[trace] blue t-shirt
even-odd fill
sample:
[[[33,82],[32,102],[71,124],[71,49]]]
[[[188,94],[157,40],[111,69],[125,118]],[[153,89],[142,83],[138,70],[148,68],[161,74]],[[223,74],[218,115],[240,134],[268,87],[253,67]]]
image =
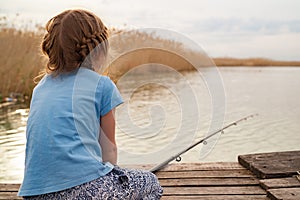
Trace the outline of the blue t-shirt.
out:
[[[114,166],[110,163],[102,161],[102,156],[101,147],[98,140],[100,132],[100,117],[106,114],[115,107],[123,102],[119,92],[115,85],[108,77],[100,75],[86,68],[80,68],[75,72],[58,76],[53,78],[51,75],[46,75],[35,88],[33,92],[27,124],[26,136],[27,140],[26,147],[25,172],[24,179],[18,194],[20,196],[30,196],[59,191],[79,185],[105,175],[111,171]]]

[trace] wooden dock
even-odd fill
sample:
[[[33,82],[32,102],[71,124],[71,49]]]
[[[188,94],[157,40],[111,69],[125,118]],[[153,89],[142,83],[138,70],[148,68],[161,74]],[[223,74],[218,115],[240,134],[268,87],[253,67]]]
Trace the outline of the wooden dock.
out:
[[[177,163],[171,164],[158,172],[156,174],[164,190],[163,200],[173,200],[182,199],[193,200],[197,199],[214,200],[273,200],[277,199],[300,200],[300,177],[298,173],[300,170],[300,151],[291,151],[289,152],[283,152],[243,155],[238,157],[239,162],[225,162],[203,163]],[[19,199],[16,194],[20,184],[0,184],[0,199]],[[148,169],[152,167],[147,165],[137,167]]]
[[[296,200],[300,200],[300,151],[288,151],[286,152],[279,152],[258,154],[244,155],[238,157],[239,163],[252,172],[256,177],[260,179],[260,185],[267,193],[267,197],[273,200],[281,199]]]

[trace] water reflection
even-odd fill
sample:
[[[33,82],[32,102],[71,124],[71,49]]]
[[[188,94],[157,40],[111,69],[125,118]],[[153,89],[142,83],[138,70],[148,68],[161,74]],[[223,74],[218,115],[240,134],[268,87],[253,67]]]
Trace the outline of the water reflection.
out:
[[[15,105],[8,108],[1,108],[0,131],[0,182],[5,180],[5,182],[17,182],[19,183],[22,178],[23,174],[24,160],[24,156],[26,138],[25,134],[26,124],[29,109],[22,109],[25,105]]]
[[[205,159],[200,159],[199,146],[181,157],[183,162],[218,161],[236,161],[237,155],[250,153],[292,150],[299,150],[300,135],[298,131],[300,127],[300,95],[299,91],[300,85],[300,68],[291,68],[287,67],[281,68],[233,68],[227,67],[221,69],[226,95],[226,115],[225,124],[250,114],[259,113],[259,116],[235,127],[229,128],[219,139],[218,143],[210,154]],[[148,137],[138,141],[134,134],[140,134],[135,132],[123,133],[121,127],[117,127],[117,140],[120,151],[119,163],[134,164],[144,164],[146,160],[141,159],[140,155],[157,151],[165,145],[173,141],[174,135],[178,128],[178,122],[181,118],[179,102],[171,91],[159,84],[149,84],[137,89],[131,97],[129,108],[131,119],[120,119],[125,121],[130,120],[139,127],[146,127],[153,121],[163,121],[162,134],[157,136],[149,129]],[[0,113],[0,182],[15,182],[20,183],[23,175],[26,121],[29,110],[21,107],[13,109],[8,109]],[[196,138],[200,139],[209,128],[211,108],[209,92],[202,81],[198,79],[198,75],[193,73],[186,73],[185,77],[190,80],[192,87],[198,88],[200,98],[198,102],[200,118],[200,126]],[[178,90],[182,87],[182,83],[175,78],[162,74],[155,77],[159,79],[175,85]],[[138,78],[143,79],[142,75],[128,81],[119,87],[122,94],[126,94],[131,86]],[[170,149],[165,155],[161,154],[157,157],[167,156],[187,146],[184,140],[177,143],[177,149]],[[151,112],[156,112],[154,105],[161,105],[156,108],[163,109],[164,116],[152,115]],[[188,126],[196,116],[190,116],[185,122]],[[148,162],[156,162],[161,158],[151,158]],[[157,119],[152,119],[151,116],[157,116]],[[186,133],[190,132],[187,128]]]

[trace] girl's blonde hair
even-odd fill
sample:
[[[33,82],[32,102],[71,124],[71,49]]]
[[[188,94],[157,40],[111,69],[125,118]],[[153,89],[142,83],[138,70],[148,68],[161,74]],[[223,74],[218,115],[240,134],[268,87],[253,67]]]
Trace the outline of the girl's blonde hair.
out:
[[[55,76],[59,74],[72,71],[80,67],[84,62],[84,66],[93,69],[93,60],[97,55],[97,59],[103,59],[106,57],[108,49],[108,30],[99,17],[90,12],[85,10],[76,9],[74,10],[67,10],[49,20],[46,26],[46,33],[43,39],[42,46],[42,51],[49,59],[46,68],[46,72]],[[92,52],[94,56],[87,56]]]

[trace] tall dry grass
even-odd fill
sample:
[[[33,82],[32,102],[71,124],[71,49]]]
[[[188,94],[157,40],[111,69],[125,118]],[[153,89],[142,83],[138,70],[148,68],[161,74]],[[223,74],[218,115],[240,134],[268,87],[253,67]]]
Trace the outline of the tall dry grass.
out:
[[[159,63],[173,68],[178,71],[185,70],[189,70],[193,69],[193,65],[184,58],[189,57],[192,61],[197,61],[201,65],[213,65],[213,62],[200,52],[196,52],[188,49],[181,43],[171,40],[161,38],[151,33],[140,32],[132,30],[130,31],[111,29],[112,36],[111,45],[113,55],[120,55],[112,61],[104,74],[110,75],[113,80],[117,80],[120,76],[129,70],[137,66],[148,63]],[[29,31],[21,31],[11,28],[2,28],[0,32],[1,48],[1,54],[0,59],[1,63],[0,72],[1,70],[0,78],[1,82],[0,87],[0,95],[7,96],[11,92],[24,94],[30,97],[32,90],[36,84],[32,81],[46,65],[46,58],[42,55],[40,46],[43,35],[42,31],[33,32]]]
[[[300,62],[288,62],[276,61],[260,58],[239,59],[229,58],[214,58],[214,62],[210,59],[202,52],[195,51],[188,48],[183,44],[177,41],[162,38],[152,33],[140,32],[132,30],[130,31],[111,29],[113,38],[111,42],[112,51],[109,68],[103,73],[109,75],[112,79],[116,80],[126,72],[131,69],[137,66],[148,63],[159,63],[173,68],[178,71],[195,69],[191,62],[199,67],[212,66],[215,62],[217,66],[300,66]],[[42,55],[40,46],[43,35],[43,30],[39,28],[36,32],[30,31],[21,31],[11,28],[1,27],[0,32],[1,49],[0,59],[1,63],[0,70],[0,96],[7,96],[11,92],[24,94],[30,97],[32,90],[36,84],[32,81],[46,65],[46,58]],[[119,55],[116,60],[115,55]],[[163,70],[163,67],[158,70]]]
[[[265,58],[235,58],[225,57],[223,58],[215,58],[213,59],[216,65],[219,66],[300,66],[300,61],[283,61],[273,60]]]
[[[154,71],[164,71],[164,66],[170,67],[177,71],[191,70],[195,70],[195,67],[201,67],[214,65],[213,61],[203,52],[201,51],[192,50],[184,44],[177,41],[165,39],[153,33],[148,33],[131,30],[133,31],[114,31],[110,41],[113,57],[115,59],[109,59],[109,67],[105,73],[110,75],[115,80],[134,67],[143,65],[144,64],[157,63],[162,66],[158,68],[147,68],[147,70]]]
[[[1,44],[0,48],[1,52],[0,57],[1,64],[0,69],[0,78],[1,82],[0,87],[0,92],[3,96],[7,96],[11,92],[24,94],[30,96],[32,89],[34,86],[33,78],[35,77],[44,66],[45,60],[40,51],[40,42],[42,37],[42,33],[32,32],[24,32],[17,30],[13,28],[2,28],[0,32],[0,38]]]

